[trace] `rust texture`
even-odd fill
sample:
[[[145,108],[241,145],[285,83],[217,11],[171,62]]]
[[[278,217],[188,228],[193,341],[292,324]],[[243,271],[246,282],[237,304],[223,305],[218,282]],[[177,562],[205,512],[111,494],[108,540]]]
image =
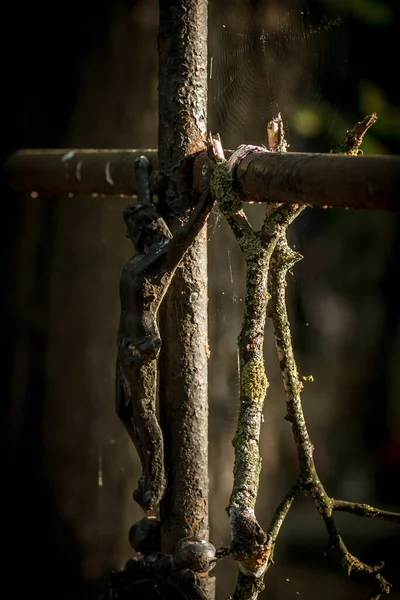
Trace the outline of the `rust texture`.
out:
[[[177,541],[184,537],[195,535],[208,539],[208,455],[207,356],[207,315],[205,309],[207,304],[206,265],[206,236],[203,230],[188,251],[172,282],[174,294],[169,294],[164,301],[162,319],[160,323],[163,342],[160,364],[160,410],[163,430],[168,483],[165,499],[161,504],[163,550],[171,553]]]
[[[240,162],[236,170],[236,181],[242,199],[246,201],[296,203],[304,203],[322,207],[345,207],[363,209],[400,210],[400,156],[362,156],[356,157],[334,154],[280,153],[270,153],[253,153]]]
[[[283,154],[273,152],[251,154],[237,166],[236,178],[242,201],[265,202],[270,200],[288,203],[307,203],[318,207],[335,207],[400,211],[400,156],[374,155],[352,156],[333,154],[287,153]],[[44,195],[58,195],[71,193],[90,194],[135,194],[137,190],[134,168],[134,160],[143,153],[149,158],[153,169],[152,184],[153,190],[157,191],[164,178],[158,173],[157,150],[66,150],[22,150],[10,155],[3,168],[3,181],[16,191],[23,192],[35,191]],[[177,172],[169,185],[171,206],[173,201],[171,194],[176,187],[187,188],[189,199],[192,180],[197,191],[204,186],[202,167],[208,159],[205,151],[195,158],[193,170],[193,157],[187,158],[178,178]],[[165,161],[169,169],[173,163],[169,153],[164,146]],[[107,163],[113,183],[107,182],[106,173]],[[184,153],[179,147],[179,155]],[[61,161],[64,156],[71,157]],[[225,151],[228,157],[231,151]]]
[[[28,150],[18,150],[8,158],[3,168],[3,177],[5,181],[14,191],[27,192],[36,192],[43,195],[84,194],[115,195],[122,194],[131,195],[137,193],[137,187],[134,169],[136,159],[145,153],[154,167],[158,165],[155,151],[139,150],[104,150],[82,149]]]
[[[179,265],[161,308],[160,327],[163,343],[160,359],[160,414],[164,438],[166,468],[168,483],[166,494],[161,506],[163,552],[172,552],[178,539],[195,535],[208,539],[208,422],[207,379],[207,255],[206,230],[203,228]],[[160,0],[159,49],[159,178],[164,184],[159,196],[160,210],[173,232],[177,225],[176,218],[185,215],[190,208],[199,202],[199,194],[193,188],[193,161],[196,154],[205,148],[207,97],[207,0]],[[213,596],[213,578],[204,577],[201,586],[210,600]]]
[[[158,149],[161,175],[168,179],[163,199],[167,207],[169,216],[181,215],[185,211],[190,200],[193,176],[190,169],[181,169],[186,163],[190,164],[196,152],[204,150],[207,121],[207,0],[159,0],[160,13],[158,42],[159,48],[159,128]]]

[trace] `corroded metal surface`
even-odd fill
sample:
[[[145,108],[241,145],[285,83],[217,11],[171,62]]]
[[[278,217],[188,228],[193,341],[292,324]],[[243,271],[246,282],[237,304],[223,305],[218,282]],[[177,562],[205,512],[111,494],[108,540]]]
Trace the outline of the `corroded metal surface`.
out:
[[[288,153],[263,152],[250,154],[236,167],[235,177],[242,200],[252,202],[267,202],[304,203],[321,207],[335,207],[365,209],[400,210],[400,156],[376,155],[351,156],[334,154]],[[13,190],[21,192],[35,192],[45,195],[58,195],[71,193],[107,195],[123,194],[131,195],[137,192],[134,170],[134,160],[144,153],[152,164],[152,190],[157,191],[163,178],[158,173],[157,151],[149,149],[137,150],[22,150],[10,155],[3,168],[3,179]],[[179,178],[175,177],[169,187],[173,191],[191,190],[192,184],[198,192],[204,188],[203,167],[208,159],[204,151],[187,160]]]
[[[335,154],[279,153],[253,153],[240,162],[236,170],[236,181],[243,199],[249,201],[267,202],[304,203],[322,207],[343,207],[369,209],[400,210],[400,156],[361,156],[357,157]]]
[[[162,527],[161,532],[163,552],[171,552],[178,540],[188,536],[208,537],[208,464],[207,315],[207,251],[206,232],[203,228],[180,264],[161,308],[160,327],[163,344],[160,360],[160,413],[164,437],[168,486],[161,508]],[[207,0],[161,0],[159,30],[159,165],[162,188],[159,194],[160,210],[173,231],[177,225],[175,218],[186,214],[189,209],[198,203],[202,192],[193,187],[193,165],[196,155],[205,148],[207,104]],[[201,585],[209,600],[214,597],[213,578],[203,577]]]
[[[18,150],[9,157],[3,168],[3,177],[6,183],[15,191],[26,192],[34,192],[45,195],[81,194],[116,195],[122,194],[131,195],[137,193],[137,187],[134,169],[135,161],[140,155],[147,155],[153,167],[157,165],[156,154],[155,150],[103,150],[83,149],[31,150]]]

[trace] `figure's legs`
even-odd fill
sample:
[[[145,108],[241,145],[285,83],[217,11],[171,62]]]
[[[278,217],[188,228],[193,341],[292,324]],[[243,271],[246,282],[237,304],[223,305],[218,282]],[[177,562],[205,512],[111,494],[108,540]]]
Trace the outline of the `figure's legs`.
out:
[[[142,467],[142,474],[138,482],[138,486],[134,493],[134,499],[147,512],[155,508],[159,503],[165,491],[164,458],[164,449],[162,432],[157,419],[155,402],[156,392],[156,360],[144,365],[125,367],[125,373],[122,372],[121,366],[117,367],[116,386],[116,410],[119,417],[122,421],[138,452]]]
[[[131,384],[133,416],[138,436],[142,445],[144,458],[142,484],[134,494],[134,498],[142,507],[146,511],[152,510],[158,505],[164,494],[166,485],[164,470],[164,445],[162,432],[156,414],[157,360],[152,360],[129,368],[129,380]]]
[[[164,469],[164,442],[161,428],[157,419],[156,406],[157,361],[153,360],[141,365],[135,369],[135,376],[131,375],[133,406],[133,415],[138,434],[144,450],[144,481],[142,498],[138,493],[134,495],[135,500],[146,510],[150,510],[158,505],[164,494],[166,485]]]
[[[135,447],[138,453],[142,468],[145,462],[145,453],[135,424],[131,398],[127,395],[123,381],[123,375],[117,360],[115,383],[115,406],[117,415],[121,420]]]

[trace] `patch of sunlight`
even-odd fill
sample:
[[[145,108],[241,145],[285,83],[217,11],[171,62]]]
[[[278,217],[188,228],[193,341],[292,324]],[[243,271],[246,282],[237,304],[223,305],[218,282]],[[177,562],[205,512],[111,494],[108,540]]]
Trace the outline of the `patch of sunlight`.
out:
[[[322,124],[320,116],[315,110],[308,106],[304,106],[299,108],[293,116],[293,119],[291,125],[299,134],[304,136],[311,137],[316,135],[320,132],[322,128]]]
[[[388,152],[387,148],[380,142],[375,138],[367,134],[364,138],[361,147],[362,152],[365,154],[387,154]]]
[[[360,96],[359,94],[360,112],[363,114],[368,114],[372,112],[377,112],[378,116],[378,120],[372,129],[381,136],[384,137],[400,139],[400,108],[392,104],[380,87],[372,81],[362,81],[359,88]],[[367,141],[372,142],[370,136],[366,136],[365,143],[365,151],[369,153],[369,147],[367,150]],[[378,148],[374,148],[373,152],[381,152],[382,150]]]
[[[390,104],[380,87],[373,82],[365,80],[360,82],[359,86],[360,96],[360,108],[362,113],[369,114],[376,111],[379,117],[385,115],[390,111]]]

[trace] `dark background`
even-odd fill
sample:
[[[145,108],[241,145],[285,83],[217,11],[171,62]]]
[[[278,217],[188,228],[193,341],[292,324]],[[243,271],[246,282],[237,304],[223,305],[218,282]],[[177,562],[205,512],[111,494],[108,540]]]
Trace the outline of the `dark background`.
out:
[[[3,579],[17,598],[38,593],[44,598],[72,599],[96,597],[103,590],[109,571],[129,558],[128,527],[141,513],[131,501],[139,461],[114,413],[113,387],[119,272],[130,253],[121,218],[126,198],[22,198],[3,188],[2,277],[2,357],[1,396]],[[399,510],[400,440],[399,317],[396,291],[400,241],[397,214],[308,209],[293,227],[290,240],[305,257],[289,280],[288,290],[294,338],[300,373],[315,376],[302,396],[322,480],[332,496]],[[221,133],[225,146],[264,142],[264,124],[281,109],[292,150],[329,151],[355,122],[374,110],[380,118],[365,140],[364,152],[400,154],[400,116],[396,62],[400,4],[381,0],[282,2],[210,0],[209,43],[213,66],[209,97],[209,127]],[[156,148],[157,142],[157,3],[152,0],[71,2],[67,5],[38,3],[7,3],[2,9],[2,159],[17,148],[72,147]],[[221,218],[212,214],[209,226],[210,326],[210,484],[211,540],[217,545],[228,542],[229,532],[225,511],[232,482],[232,439],[237,411],[238,387],[235,339],[239,331],[243,304],[243,261],[231,235]],[[323,525],[307,497],[294,507],[282,530],[276,553],[276,565],[267,573],[268,598],[365,598],[367,588],[348,580],[329,553]],[[290,485],[297,467],[290,431],[284,419],[284,400],[272,341],[268,335],[265,352],[270,381],[261,444],[264,462],[257,513],[265,527],[272,510]],[[386,577],[396,585],[393,597],[400,597],[398,562],[399,534],[395,525],[366,521],[343,515],[337,521],[348,548],[368,563],[387,562]],[[219,599],[233,591],[236,571],[228,559],[217,566]],[[252,207],[250,217],[259,223],[260,209]]]

